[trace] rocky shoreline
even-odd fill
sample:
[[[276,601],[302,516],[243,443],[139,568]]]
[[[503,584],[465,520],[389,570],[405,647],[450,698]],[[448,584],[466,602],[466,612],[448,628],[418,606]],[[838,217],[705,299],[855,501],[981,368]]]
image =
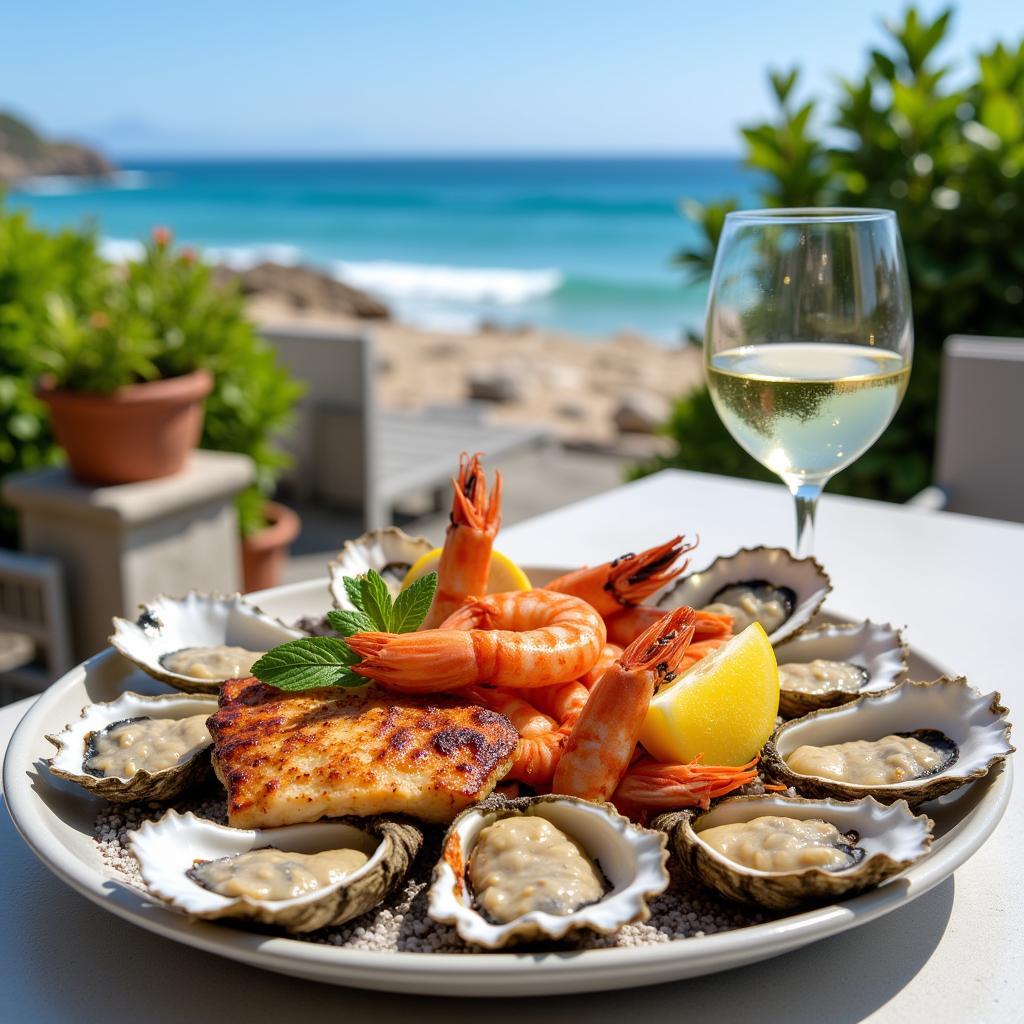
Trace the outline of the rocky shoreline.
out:
[[[701,352],[692,346],[665,347],[637,334],[622,332],[604,339],[585,339],[564,332],[534,327],[506,329],[487,324],[468,334],[423,329],[392,320],[384,304],[313,269],[264,265],[237,274],[220,270],[221,278],[236,277],[246,297],[249,314],[260,324],[279,327],[294,323],[372,333],[375,347],[378,401],[384,408],[413,411],[435,406],[456,406],[471,402],[484,404],[492,422],[541,426],[569,447],[642,457],[665,451],[670,442],[659,432],[669,415],[672,401],[700,384],[703,378]]]
[[[33,177],[62,176],[93,178],[110,178],[115,172],[115,166],[100,153],[90,147],[69,141],[49,141],[38,135],[31,126],[12,115],[0,112],[0,185],[12,185]]]

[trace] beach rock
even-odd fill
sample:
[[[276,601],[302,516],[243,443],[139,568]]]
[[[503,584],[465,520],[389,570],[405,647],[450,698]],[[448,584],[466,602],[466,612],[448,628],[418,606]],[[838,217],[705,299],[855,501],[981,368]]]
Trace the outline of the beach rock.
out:
[[[0,184],[14,184],[24,179],[39,176],[72,176],[96,178],[110,177],[115,171],[115,166],[99,152],[89,147],[69,141],[49,141],[42,137],[27,123],[9,114],[0,113]]]
[[[223,266],[217,269],[217,280],[223,283],[236,281],[245,296],[271,295],[285,300],[293,309],[305,311],[309,310],[364,319],[390,319],[390,311],[387,306],[367,293],[337,280],[330,275],[315,268],[301,265],[293,266],[265,262],[239,272]]]
[[[621,396],[613,414],[613,421],[620,433],[655,434],[667,420],[670,410],[669,403],[663,396],[650,392],[628,391]]]
[[[525,397],[526,389],[522,375],[510,367],[483,367],[470,370],[466,377],[469,397],[474,400],[498,403],[507,403],[521,401]]]

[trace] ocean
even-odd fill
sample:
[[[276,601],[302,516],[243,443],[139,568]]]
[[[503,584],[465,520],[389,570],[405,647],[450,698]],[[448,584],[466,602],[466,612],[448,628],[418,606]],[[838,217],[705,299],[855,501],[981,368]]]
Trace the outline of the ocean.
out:
[[[169,226],[179,241],[202,248],[206,258],[242,268],[263,260],[312,263],[385,299],[399,318],[430,328],[467,332],[484,320],[508,325],[539,324],[593,337],[628,329],[670,345],[702,321],[706,287],[686,285],[672,263],[673,253],[699,238],[695,227],[679,212],[681,199],[707,201],[733,195],[747,205],[754,205],[757,179],[734,160],[718,158],[478,159],[216,160],[122,160],[123,172],[109,185],[63,179],[38,179],[10,196],[10,206],[29,208],[39,224],[54,227],[94,222],[112,259],[130,256],[155,224]]]

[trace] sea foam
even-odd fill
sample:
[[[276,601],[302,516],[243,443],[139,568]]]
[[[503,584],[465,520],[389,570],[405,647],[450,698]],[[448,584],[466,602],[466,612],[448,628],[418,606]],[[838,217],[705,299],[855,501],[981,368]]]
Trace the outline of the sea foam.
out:
[[[543,298],[555,292],[562,285],[563,275],[558,269],[541,269],[481,268],[380,261],[356,262],[337,261],[332,264],[336,276],[343,282],[393,300],[427,300],[463,303],[492,303],[500,305],[515,305]]]

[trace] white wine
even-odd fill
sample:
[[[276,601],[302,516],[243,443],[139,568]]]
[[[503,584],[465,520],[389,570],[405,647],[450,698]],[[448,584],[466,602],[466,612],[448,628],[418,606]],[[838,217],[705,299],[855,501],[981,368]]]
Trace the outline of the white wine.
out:
[[[910,367],[898,353],[867,346],[832,343],[779,342],[745,346],[712,354],[706,371],[714,406],[731,434],[759,462],[789,481],[824,480],[858,458],[875,442],[893,417],[906,389]]]

